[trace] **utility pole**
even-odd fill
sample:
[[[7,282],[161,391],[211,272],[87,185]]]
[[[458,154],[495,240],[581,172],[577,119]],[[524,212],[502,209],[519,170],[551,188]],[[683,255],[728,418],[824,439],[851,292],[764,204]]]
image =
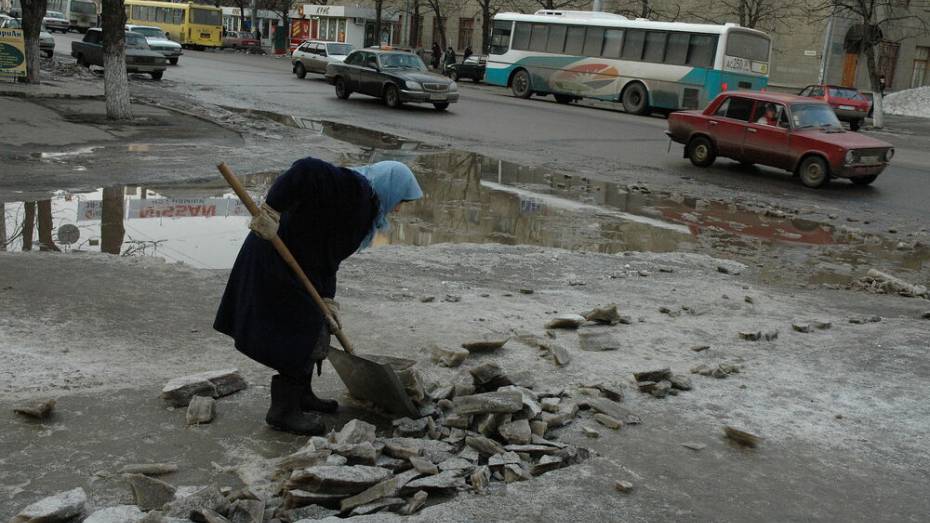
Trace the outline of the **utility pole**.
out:
[[[409,21],[410,13],[410,0],[404,0],[404,7],[402,25],[401,32],[402,30],[402,46],[406,48],[410,48],[410,25]]]
[[[819,84],[826,84],[829,71],[829,66],[830,56],[832,53],[834,24],[836,8],[834,5],[831,11],[824,37],[824,46],[822,54],[819,78]]]
[[[253,35],[257,34],[256,31],[258,30],[257,15],[257,0],[251,0],[251,4],[250,8],[251,12],[251,32]],[[259,42],[259,46],[261,46],[261,42]]]

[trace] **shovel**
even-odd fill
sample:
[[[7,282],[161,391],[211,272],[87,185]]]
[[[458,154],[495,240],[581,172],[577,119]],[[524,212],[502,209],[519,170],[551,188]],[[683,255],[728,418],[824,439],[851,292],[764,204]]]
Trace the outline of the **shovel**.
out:
[[[411,401],[395,371],[406,370],[416,362],[407,359],[369,355],[364,356],[357,354],[339,325],[335,321],[329,308],[317,291],[284,242],[276,235],[271,241],[274,248],[296,275],[324,316],[327,324],[336,328],[334,333],[344,350],[333,349],[329,351],[328,358],[353,397],[370,401],[382,408],[397,415],[415,418],[420,417],[418,410]],[[217,167],[229,185],[246,207],[252,216],[258,215],[260,210],[228,166],[221,162]]]

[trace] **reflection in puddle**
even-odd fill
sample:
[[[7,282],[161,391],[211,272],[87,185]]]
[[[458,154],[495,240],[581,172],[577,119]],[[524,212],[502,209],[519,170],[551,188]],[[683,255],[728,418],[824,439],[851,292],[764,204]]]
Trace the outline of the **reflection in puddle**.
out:
[[[929,252],[927,247],[897,250],[894,243],[877,236],[851,235],[830,225],[781,215],[772,216],[743,209],[732,203],[632,192],[615,184],[503,162],[471,153],[454,151],[408,156],[409,149],[371,145],[378,160],[403,158],[412,164],[426,196],[392,215],[393,229],[375,244],[495,243],[532,245],[606,253],[629,251],[672,252],[698,252],[741,261],[757,268],[764,281],[846,283],[874,267],[899,272],[916,272],[918,279],[927,279]],[[247,231],[247,212],[218,177],[216,181],[170,185],[113,187],[80,194],[61,193],[40,202],[13,202],[0,207],[0,245],[10,250],[51,249],[98,250],[113,254],[155,256],[201,268],[230,268]],[[254,196],[261,196],[277,174],[267,173],[242,179]],[[74,245],[60,245],[52,234],[66,224],[77,225],[81,237]]]

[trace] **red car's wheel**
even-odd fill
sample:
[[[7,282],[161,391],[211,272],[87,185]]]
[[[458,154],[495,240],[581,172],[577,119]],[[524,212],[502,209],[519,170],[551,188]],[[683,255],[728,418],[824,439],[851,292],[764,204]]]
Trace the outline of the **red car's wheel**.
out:
[[[697,136],[688,143],[688,156],[693,165],[700,167],[708,167],[715,161],[717,153],[714,146],[710,140],[703,136]]]
[[[824,186],[829,180],[829,169],[827,164],[824,159],[818,156],[809,156],[803,160],[798,169],[798,173],[801,180],[804,185],[811,188],[819,188]]]

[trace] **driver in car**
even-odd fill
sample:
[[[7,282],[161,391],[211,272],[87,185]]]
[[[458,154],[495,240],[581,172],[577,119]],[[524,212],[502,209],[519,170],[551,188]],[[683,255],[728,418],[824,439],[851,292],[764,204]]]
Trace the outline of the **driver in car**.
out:
[[[768,103],[770,104],[766,104],[764,113],[755,123],[763,125],[777,126],[777,113],[776,108],[774,104]]]

